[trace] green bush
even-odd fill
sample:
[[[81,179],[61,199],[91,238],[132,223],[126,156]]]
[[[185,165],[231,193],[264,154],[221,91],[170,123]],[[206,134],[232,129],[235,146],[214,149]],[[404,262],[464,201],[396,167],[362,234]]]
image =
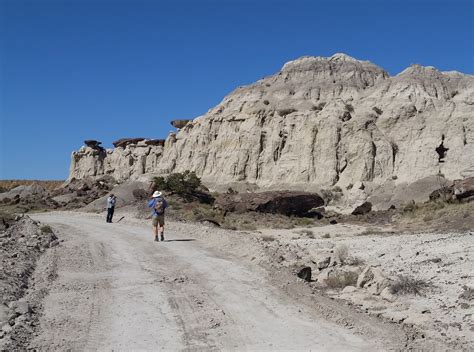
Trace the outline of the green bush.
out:
[[[153,179],[154,187],[155,190],[159,190],[173,192],[179,195],[187,195],[191,194],[197,190],[200,186],[201,182],[200,178],[196,175],[194,171],[187,170],[182,173],[173,173],[165,178],[160,176]]]

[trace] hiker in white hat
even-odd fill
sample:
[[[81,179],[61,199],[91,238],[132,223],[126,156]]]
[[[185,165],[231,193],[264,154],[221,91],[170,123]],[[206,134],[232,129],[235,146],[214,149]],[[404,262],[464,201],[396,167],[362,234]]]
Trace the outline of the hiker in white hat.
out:
[[[148,203],[148,207],[152,208],[152,222],[153,232],[155,237],[155,241],[158,241],[158,236],[160,232],[161,241],[164,241],[164,236],[165,214],[165,210],[168,206],[166,200],[162,196],[162,192],[156,191],[152,194],[151,199]]]

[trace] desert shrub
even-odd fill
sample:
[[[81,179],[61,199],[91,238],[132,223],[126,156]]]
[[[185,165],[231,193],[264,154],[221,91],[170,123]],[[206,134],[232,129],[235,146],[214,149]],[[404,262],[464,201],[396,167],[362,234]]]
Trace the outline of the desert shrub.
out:
[[[329,277],[326,281],[327,286],[331,288],[343,288],[347,286],[353,286],[357,283],[358,275],[356,272],[346,271],[339,271],[329,276]]]
[[[337,246],[334,252],[334,254],[336,258],[341,264],[345,264],[346,263],[349,256],[349,250],[347,246],[348,245],[342,244],[338,246]]]
[[[322,238],[327,239],[331,237],[329,233],[324,233],[326,234],[322,235]]]
[[[285,116],[297,111],[296,109],[292,108],[288,108],[284,109],[278,110],[278,114],[283,117],[285,117]]]
[[[166,177],[155,177],[153,180],[155,190],[161,190],[173,192],[179,195],[187,195],[191,194],[196,191],[201,184],[200,178],[196,175],[194,171],[187,170],[182,173],[173,173]]]
[[[454,98],[459,92],[456,90],[451,93],[451,98]]]
[[[265,105],[269,105],[270,102],[268,100],[264,100],[263,103]]]
[[[351,183],[349,184],[348,184],[346,188],[347,190],[351,190],[352,189],[354,185]]]
[[[349,112],[354,112],[354,107],[352,105],[347,103],[346,105],[345,103],[345,110]]]
[[[376,107],[373,107],[372,109],[376,114],[381,115],[383,112],[380,108]]]
[[[342,187],[336,186],[332,188],[332,191],[337,193],[341,193],[343,192],[341,188]]]
[[[153,186],[154,190],[166,190],[167,188],[167,183],[165,178],[160,176],[156,176],[158,177],[154,177],[152,183],[153,181]]]
[[[266,242],[270,242],[275,240],[276,239],[272,236],[268,235],[264,235],[261,237],[262,241]]]
[[[310,226],[314,224],[314,222],[312,218],[311,218],[298,217],[294,218],[294,221],[297,226]]]
[[[437,183],[438,187],[439,187],[438,191],[440,196],[440,198],[443,202],[447,202],[450,198],[451,191],[450,188],[448,181],[445,179],[444,175],[440,172],[436,175]]]
[[[400,275],[390,286],[390,291],[394,294],[412,294],[417,295],[421,294],[423,290],[429,287],[429,283],[423,280],[415,279],[411,277],[407,276]]]
[[[40,228],[40,230],[44,233],[53,233],[53,231],[51,227],[52,226],[46,225],[42,225]]]

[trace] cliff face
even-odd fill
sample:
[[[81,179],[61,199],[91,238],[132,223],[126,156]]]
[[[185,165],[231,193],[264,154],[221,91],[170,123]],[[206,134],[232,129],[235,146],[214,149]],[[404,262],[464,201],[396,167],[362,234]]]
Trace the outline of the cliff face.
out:
[[[394,179],[398,182],[411,182],[441,172],[451,179],[460,178],[463,170],[474,167],[474,77],[454,72],[441,72],[433,68],[414,65],[394,77],[370,62],[356,60],[343,54],[337,54],[329,58],[315,57],[303,57],[285,64],[280,72],[248,86],[238,88],[205,114],[184,125],[177,133],[169,136],[163,146],[147,145],[145,141],[110,150],[101,150],[85,147],[72,155],[70,178],[110,174],[120,180],[139,178],[142,174],[163,173],[193,170],[209,184],[252,183],[264,188],[269,187],[288,186],[306,188],[353,184],[362,181],[378,184]]]

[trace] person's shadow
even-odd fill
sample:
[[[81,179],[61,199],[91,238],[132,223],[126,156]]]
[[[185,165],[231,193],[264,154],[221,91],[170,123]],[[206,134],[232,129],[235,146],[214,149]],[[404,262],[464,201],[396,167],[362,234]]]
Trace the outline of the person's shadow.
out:
[[[196,241],[195,239],[170,239],[168,240],[163,241],[165,242],[181,242]]]

